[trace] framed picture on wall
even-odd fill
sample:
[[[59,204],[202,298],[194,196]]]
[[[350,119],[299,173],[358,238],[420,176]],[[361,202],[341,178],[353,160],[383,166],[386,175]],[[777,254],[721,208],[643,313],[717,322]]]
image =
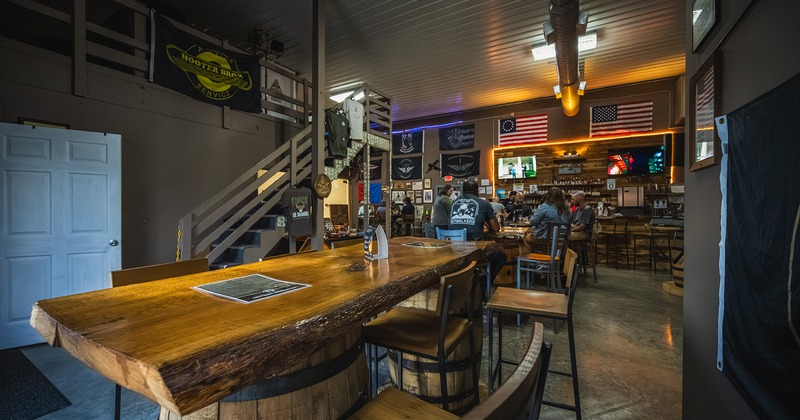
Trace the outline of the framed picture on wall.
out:
[[[694,0],[692,3],[691,13],[692,29],[692,52],[696,51],[716,23],[717,19],[716,7],[717,0]]]
[[[694,171],[718,164],[721,159],[721,150],[720,141],[715,124],[714,117],[720,113],[720,80],[721,58],[720,53],[714,52],[690,79],[690,102],[691,122],[689,127],[690,145],[690,171]]]
[[[411,183],[414,190],[422,190],[423,188],[423,182],[421,181],[415,181]]]
[[[423,201],[421,197],[417,197],[416,199],[415,197],[415,204],[423,204]]]
[[[430,178],[426,178],[425,180],[424,178],[424,187],[422,188],[429,189],[431,188],[431,180]]]
[[[433,190],[431,189],[425,189],[427,190],[423,190],[423,203],[433,203]]]
[[[404,199],[406,196],[406,191],[392,191],[392,202],[397,203],[402,203]]]
[[[405,186],[406,183],[402,181],[394,181],[393,184],[393,190],[403,190],[407,189]]]

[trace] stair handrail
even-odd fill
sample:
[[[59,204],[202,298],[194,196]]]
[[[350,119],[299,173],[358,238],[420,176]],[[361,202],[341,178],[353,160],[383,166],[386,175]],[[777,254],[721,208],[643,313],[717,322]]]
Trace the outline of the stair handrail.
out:
[[[182,217],[179,221],[178,260],[192,259],[204,254],[212,242],[239,219],[263,201],[267,201],[215,248],[206,255],[211,263],[223,250],[229,246],[273,206],[277,204],[281,193],[287,188],[310,174],[311,125],[309,125],[200,205]],[[233,211],[245,197],[258,191],[259,186],[280,172],[285,172],[278,179],[237,211]],[[258,172],[266,169],[266,173],[259,177]]]

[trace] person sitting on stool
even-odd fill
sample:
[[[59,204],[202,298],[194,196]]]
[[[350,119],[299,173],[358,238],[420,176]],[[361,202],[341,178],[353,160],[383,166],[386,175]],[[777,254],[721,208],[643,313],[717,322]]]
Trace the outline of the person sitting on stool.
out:
[[[496,215],[490,204],[477,196],[478,192],[478,183],[473,180],[466,180],[463,185],[463,195],[453,202],[450,213],[450,229],[466,229],[468,241],[479,241],[484,239],[484,224],[490,232],[498,232],[500,228]],[[485,261],[489,261],[491,274],[490,283],[493,283],[506,261],[506,255],[502,250],[497,249],[488,253]],[[486,284],[482,280],[480,283],[484,300],[487,295]]]
[[[586,240],[591,237],[592,229],[595,222],[595,214],[593,209],[586,201],[585,193],[582,191],[578,191],[572,195],[571,204],[576,207],[572,217],[571,231],[568,240],[572,241],[579,240]]]

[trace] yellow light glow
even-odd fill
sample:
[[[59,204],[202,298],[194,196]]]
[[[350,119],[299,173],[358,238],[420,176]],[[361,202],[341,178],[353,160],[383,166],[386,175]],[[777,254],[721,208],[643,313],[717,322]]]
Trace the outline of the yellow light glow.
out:
[[[615,140],[627,138],[632,138],[654,136],[666,134],[672,134],[675,132],[668,130],[665,131],[653,132],[638,134],[633,134],[621,136],[611,137],[583,138],[562,140],[550,142],[551,141],[527,145],[511,146],[497,147],[492,150],[492,154],[496,150],[506,150],[522,148],[533,148],[558,145],[567,145],[585,143],[599,142]]]

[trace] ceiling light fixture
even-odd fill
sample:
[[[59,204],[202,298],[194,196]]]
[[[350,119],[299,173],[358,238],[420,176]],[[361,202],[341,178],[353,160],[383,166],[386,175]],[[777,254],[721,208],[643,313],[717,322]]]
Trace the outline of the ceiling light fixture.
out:
[[[555,57],[555,45],[553,44],[536,47],[532,49],[533,56],[535,61],[550,59]],[[597,44],[597,37],[596,33],[591,33],[578,38],[578,52],[587,51],[596,48]]]
[[[338,103],[342,102],[353,94],[354,91],[349,91],[336,94],[331,94],[330,99]],[[363,98],[364,96],[363,90],[353,98],[353,99],[357,101]]]

